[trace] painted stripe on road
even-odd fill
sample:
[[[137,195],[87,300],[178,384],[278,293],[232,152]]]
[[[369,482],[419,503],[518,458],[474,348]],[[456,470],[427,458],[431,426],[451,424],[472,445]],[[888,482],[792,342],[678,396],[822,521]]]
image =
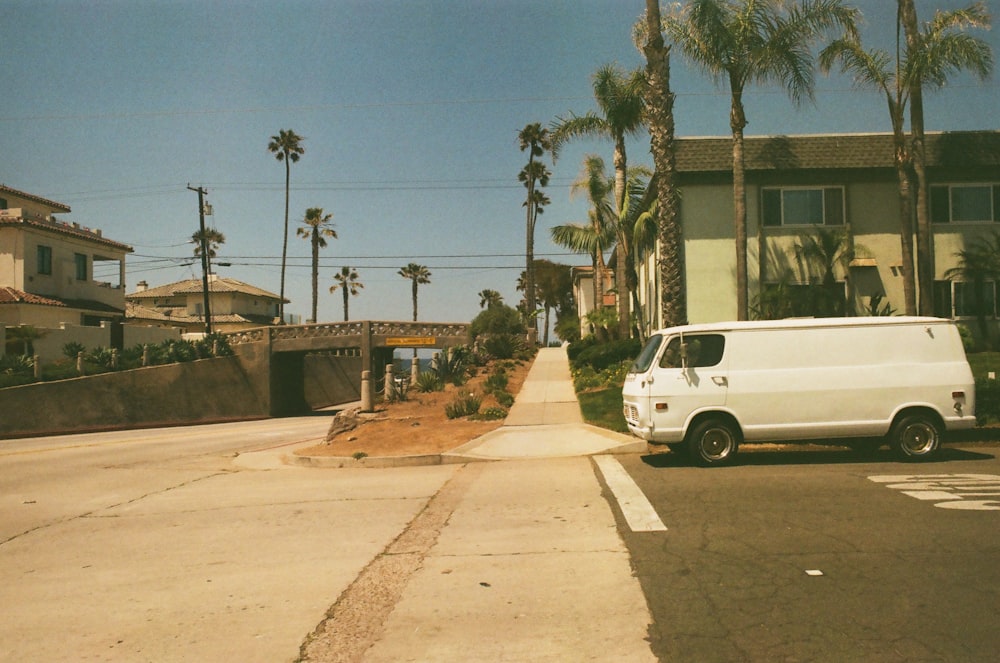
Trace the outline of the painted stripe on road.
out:
[[[614,457],[606,455],[597,455],[594,459],[608,486],[614,495],[631,530],[637,532],[667,531],[666,527],[647,498],[631,477]]]

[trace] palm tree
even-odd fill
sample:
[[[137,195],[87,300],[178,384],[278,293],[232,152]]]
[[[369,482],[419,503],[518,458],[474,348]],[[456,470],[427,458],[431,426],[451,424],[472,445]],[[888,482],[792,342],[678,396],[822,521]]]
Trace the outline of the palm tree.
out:
[[[629,136],[637,134],[643,125],[645,77],[641,69],[626,73],[614,64],[602,66],[593,76],[593,85],[595,99],[602,115],[590,112],[580,117],[572,113],[566,118],[558,117],[551,127],[551,139],[553,159],[557,158],[558,152],[566,142],[579,138],[610,138],[614,144],[613,161],[615,172],[615,214],[620,214],[624,203],[628,164],[625,140]],[[627,337],[629,330],[629,300],[624,294],[626,278],[626,255],[629,248],[628,237],[624,236],[625,227],[621,226],[618,238],[618,254],[616,275],[618,290],[619,330],[623,337]]]
[[[649,189],[655,191],[656,205],[651,207],[657,231],[657,241],[661,251],[658,266],[660,285],[660,309],[663,325],[667,327],[685,324],[687,320],[683,235],[678,213],[679,203],[675,179],[675,128],[673,110],[674,95],[670,89],[669,47],[664,44],[661,28],[659,0],[646,0],[645,25],[638,28],[642,39],[637,41],[646,58],[647,102],[645,109],[655,173],[649,184]]]
[[[604,255],[613,245],[615,234],[614,181],[607,176],[603,159],[597,155],[589,154],[584,157],[584,165],[579,178],[571,185],[570,196],[585,192],[592,208],[588,210],[589,224],[568,223],[552,227],[550,232],[553,242],[574,252],[587,254],[591,257],[593,270],[594,307],[603,307],[605,262]]]
[[[193,254],[197,257],[201,257],[203,242],[206,249],[206,254],[208,259],[207,272],[211,274],[210,259],[217,257],[217,250],[225,241],[225,237],[223,233],[213,228],[206,228],[204,231],[200,230],[194,232],[191,237],[191,242],[194,246]]]
[[[417,321],[418,313],[418,286],[422,284],[429,284],[431,275],[426,266],[421,265],[414,263],[410,263],[398,271],[398,274],[404,278],[412,280],[413,321]]]
[[[930,314],[933,310],[933,247],[929,215],[929,184],[927,178],[924,128],[923,87],[941,88],[945,85],[949,74],[966,69],[983,79],[991,73],[993,61],[992,54],[986,43],[964,32],[968,28],[989,28],[990,16],[983,2],[977,2],[964,9],[936,12],[932,20],[924,24],[922,31],[918,23],[913,0],[898,0],[897,31],[901,25],[905,33],[908,78],[905,82],[908,88],[910,103],[911,146],[916,187],[917,248],[917,280],[919,285],[921,313]]]
[[[535,159],[542,156],[550,147],[550,139],[548,130],[541,127],[540,123],[533,123],[525,126],[518,134],[519,147],[521,151],[528,150],[530,160],[517,177],[527,189],[526,201],[523,205],[526,209],[526,269],[528,282],[533,286],[528,289],[527,307],[533,310],[536,305],[534,293],[534,234],[537,217],[541,212],[541,207],[550,201],[536,187],[547,186],[551,174],[543,164]],[[532,327],[534,333],[531,342],[537,338],[537,327]]]
[[[358,281],[359,276],[357,271],[350,267],[344,265],[339,272],[334,274],[334,279],[337,283],[329,288],[331,295],[340,287],[343,298],[344,322],[349,321],[349,296],[357,296],[360,290],[364,288],[364,284]]]
[[[491,309],[503,303],[503,299],[501,295],[498,291],[490,289],[484,289],[479,293],[480,301],[480,308],[487,308]]]
[[[692,62],[700,66],[714,79],[727,81],[731,97],[730,124],[733,137],[733,188],[736,247],[737,317],[742,321],[748,318],[747,228],[744,151],[744,132],[747,122],[743,101],[744,89],[751,84],[781,83],[797,105],[804,98],[812,99],[814,75],[812,55],[809,48],[822,32],[839,25],[853,35],[857,10],[843,6],[841,0],[802,0],[791,6],[780,0],[692,0],[663,19],[663,27],[667,35]]]
[[[555,309],[558,312],[572,306],[572,283],[571,268],[566,265],[556,263],[546,260],[537,260],[535,267],[538,293],[544,312],[544,322],[543,345],[548,347],[551,309]]]
[[[846,273],[849,263],[855,256],[846,231],[819,229],[815,236],[810,235],[803,238],[802,243],[796,246],[796,251],[812,270],[818,271],[820,280],[818,295],[812,297],[813,314],[825,317],[845,315],[845,307],[843,288],[837,285],[836,278],[837,269]]]
[[[327,246],[326,237],[337,239],[337,232],[333,229],[331,221],[333,214],[324,214],[323,208],[308,208],[302,221],[303,225],[296,229],[297,235],[310,241],[311,245],[312,307],[311,305],[312,321],[317,323],[318,283],[319,249]]]
[[[958,260],[957,266],[947,270],[943,276],[947,279],[971,283],[973,299],[972,307],[975,311],[981,335],[987,348],[991,348],[992,344],[986,319],[991,306],[986,290],[986,283],[992,281],[995,285],[1000,279],[1000,232],[994,231],[991,238],[982,237],[968,248],[954,253]]]
[[[279,301],[279,319],[284,323],[283,309],[285,300],[285,273],[286,269],[289,221],[290,164],[298,161],[300,157],[305,151],[301,144],[304,138],[295,134],[293,130],[282,130],[276,136],[272,136],[268,145],[268,150],[273,153],[278,161],[285,163],[286,176],[285,183],[285,197],[284,226]]]

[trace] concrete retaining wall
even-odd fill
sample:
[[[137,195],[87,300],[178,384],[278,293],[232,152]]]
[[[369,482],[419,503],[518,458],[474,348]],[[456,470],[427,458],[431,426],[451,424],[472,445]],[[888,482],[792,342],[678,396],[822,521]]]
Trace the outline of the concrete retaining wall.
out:
[[[252,354],[247,357],[236,356],[145,368],[60,381],[0,389],[0,438],[117,429],[123,429],[262,418],[268,417],[272,411],[262,370],[267,367]],[[358,400],[360,389],[360,358],[320,357],[304,362],[305,392],[311,406],[319,407]]]

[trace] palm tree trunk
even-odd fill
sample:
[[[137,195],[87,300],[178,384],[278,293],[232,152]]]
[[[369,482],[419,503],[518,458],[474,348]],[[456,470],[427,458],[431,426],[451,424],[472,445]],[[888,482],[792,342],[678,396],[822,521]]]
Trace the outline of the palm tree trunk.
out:
[[[917,258],[917,286],[919,293],[919,314],[926,315],[933,315],[933,292],[934,270],[933,242],[928,210],[929,187],[926,174],[926,165],[924,119],[921,81],[915,78],[910,85],[910,117],[913,165],[916,182],[916,200],[917,236],[916,248]],[[921,50],[916,13],[913,0],[898,0],[898,19],[901,23],[905,33],[908,53],[917,53]]]
[[[312,300],[311,304],[312,322],[314,323],[318,322],[317,315],[318,291],[318,272],[319,250],[319,239],[320,239],[318,227],[315,227],[312,233],[312,271],[311,275],[312,279]]]
[[[619,337],[623,339],[630,338],[630,305],[627,281],[627,257],[629,249],[626,231],[622,224],[621,214],[624,207],[624,201],[627,173],[627,159],[624,136],[617,136],[613,159],[615,172],[615,195],[618,236],[616,251],[616,285],[617,293],[618,327]]]
[[[736,246],[737,320],[748,320],[748,278],[747,255],[747,220],[745,183],[744,138],[743,128],[747,126],[740,94],[733,85],[731,119],[731,125],[733,136],[733,179],[734,225]]]
[[[529,342],[533,344],[537,343],[537,324],[533,315],[536,307],[534,263],[534,256],[533,251],[536,216],[536,207],[534,201],[534,187],[535,181],[532,176],[534,155],[533,150],[529,149],[529,156],[527,185],[526,224],[526,259],[525,282],[525,302],[526,314],[530,316],[529,333]]]
[[[913,213],[909,155],[906,145],[901,108],[892,112],[894,135],[894,162],[897,174],[899,207],[899,230],[901,250],[901,263],[904,297],[905,315],[917,315],[913,262]]]
[[[280,280],[279,311],[280,324],[284,324],[285,279],[288,239],[289,212],[290,174],[290,163],[287,151],[284,159],[286,167],[285,205],[284,216],[284,225],[282,257]]]
[[[349,294],[346,283],[345,284],[343,294],[344,316],[344,320],[346,323],[349,319],[349,315],[348,311],[349,307],[348,298],[349,300]]]
[[[669,48],[665,46],[661,31],[661,19],[658,0],[646,0],[647,40],[643,48],[647,63],[649,102],[646,108],[656,180],[658,241],[661,253],[658,262],[658,273],[660,284],[660,309],[663,326],[669,327],[687,323],[686,294],[684,285],[685,269],[682,228],[678,216],[678,203],[675,185],[675,159],[673,106],[674,96],[670,89]]]

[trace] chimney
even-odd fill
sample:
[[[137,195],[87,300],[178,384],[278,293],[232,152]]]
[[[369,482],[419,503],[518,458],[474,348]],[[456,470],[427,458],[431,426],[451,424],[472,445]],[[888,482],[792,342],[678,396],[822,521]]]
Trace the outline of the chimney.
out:
[[[144,281],[140,281],[136,284],[137,292],[142,293],[140,292],[145,292],[148,288],[148,284],[147,282],[143,280]]]

